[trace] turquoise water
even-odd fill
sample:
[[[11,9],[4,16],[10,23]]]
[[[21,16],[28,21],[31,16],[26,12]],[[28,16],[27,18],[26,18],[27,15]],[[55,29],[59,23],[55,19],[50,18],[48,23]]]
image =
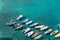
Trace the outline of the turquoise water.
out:
[[[10,38],[14,40],[34,40],[31,38],[26,38],[22,32],[20,31],[15,30],[10,27],[6,26],[5,27],[5,23],[11,19],[15,20],[18,15],[22,14],[26,17],[29,17],[31,21],[32,20],[33,20],[40,23],[40,24],[44,24],[47,25],[54,30],[58,29],[60,32],[60,28],[59,30],[56,25],[59,23],[60,23],[60,0],[0,0],[0,38],[6,38]],[[60,40],[60,38],[55,38],[52,36],[47,35],[43,35],[42,39],[40,40]],[[42,33],[44,32],[40,32],[39,30],[39,33],[43,34]],[[37,29],[36,32],[38,32],[38,31]],[[4,39],[0,39],[2,40]]]

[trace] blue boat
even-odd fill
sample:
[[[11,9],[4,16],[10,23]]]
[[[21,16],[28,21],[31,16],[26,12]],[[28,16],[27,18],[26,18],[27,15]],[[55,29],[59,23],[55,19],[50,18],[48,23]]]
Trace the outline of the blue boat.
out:
[[[13,21],[9,21],[11,22],[6,23],[6,25],[11,26],[17,23]]]
[[[26,22],[26,25],[31,25],[29,24],[33,23],[33,20]]]
[[[38,22],[35,22],[35,23],[28,25],[31,27],[38,25]]]
[[[28,22],[29,18],[25,18],[24,21],[23,19],[21,23],[25,23]]]

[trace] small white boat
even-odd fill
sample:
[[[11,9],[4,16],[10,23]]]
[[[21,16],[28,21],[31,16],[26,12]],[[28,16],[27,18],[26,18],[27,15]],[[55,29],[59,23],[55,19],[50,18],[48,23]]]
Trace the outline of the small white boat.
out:
[[[56,30],[51,33],[50,34],[50,35],[54,35],[58,33],[58,30]]]
[[[48,34],[52,32],[52,29],[48,29],[45,33],[44,31],[44,34]]]
[[[60,38],[60,33],[59,33],[54,36],[56,38]]]
[[[38,22],[34,23],[29,25],[31,27],[38,25]]]
[[[35,33],[31,36],[34,37],[35,37],[39,34],[37,33]]]
[[[43,35],[39,35],[37,36],[33,39],[37,40],[41,38],[42,36]]]
[[[32,36],[34,33],[34,31],[31,31],[27,33],[26,32],[25,36],[28,37]]]
[[[28,22],[29,18],[27,18],[23,20],[22,19],[22,23],[24,23]]]
[[[39,29],[44,27],[46,25],[37,25],[39,26],[35,26],[35,28]]]
[[[48,26],[44,26],[46,27],[42,27],[40,30],[42,31],[48,29]]]
[[[26,22],[26,25],[28,25],[32,23],[34,21],[30,21]]]
[[[23,26],[24,25],[20,25],[20,26],[15,28],[16,30],[20,30]]]
[[[30,31],[32,29],[30,28],[26,28],[25,30],[24,28],[22,32],[26,33]]]
[[[16,27],[20,26],[20,23],[17,23],[12,26]]]
[[[20,20],[22,17],[23,19],[23,15],[19,15],[16,19],[16,20]]]

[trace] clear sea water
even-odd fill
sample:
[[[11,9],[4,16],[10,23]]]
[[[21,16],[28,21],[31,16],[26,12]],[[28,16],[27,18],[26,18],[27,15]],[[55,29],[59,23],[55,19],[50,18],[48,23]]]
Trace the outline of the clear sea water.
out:
[[[22,32],[20,31],[22,30],[18,31],[11,28],[13,27],[6,26],[5,23],[10,20],[12,19],[15,20],[18,15],[22,14],[26,17],[30,18],[30,20],[34,20],[35,22],[39,22],[40,24],[44,24],[50,26],[48,27],[54,29],[52,30],[57,30],[55,29],[59,30],[60,33],[60,29],[58,29],[57,24],[59,24],[60,22],[60,0],[0,0],[0,40],[35,40],[32,38],[26,38]],[[38,30],[33,30],[37,32],[38,32],[44,36],[39,40],[60,40],[60,38],[54,38],[54,36],[47,35],[43,35],[43,32],[42,32]],[[28,25],[28,27],[29,27],[29,26]]]

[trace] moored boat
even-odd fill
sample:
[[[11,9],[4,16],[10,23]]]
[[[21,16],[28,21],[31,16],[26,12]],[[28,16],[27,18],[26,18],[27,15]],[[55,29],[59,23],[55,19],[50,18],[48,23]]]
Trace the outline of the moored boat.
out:
[[[24,28],[22,32],[26,33],[30,31],[32,29],[30,28],[26,28],[25,30]]]
[[[51,31],[50,35],[54,35],[58,33],[58,30],[56,30],[52,32]]]
[[[26,21],[26,25],[30,25],[33,21],[32,20],[27,22]]]
[[[48,29],[45,33],[44,31],[44,34],[48,34],[52,32],[52,29]]]
[[[19,26],[13,29],[18,30],[19,30],[23,28],[23,25],[21,25]]]
[[[5,25],[12,26],[17,23],[13,21],[9,21],[11,22],[5,23],[7,24]]]
[[[31,36],[34,37],[35,37],[39,34],[37,33],[35,33]]]
[[[37,36],[33,39],[37,40],[41,38],[42,36],[43,35],[39,35]]]
[[[56,38],[60,38],[60,33],[59,33],[54,36]]]
[[[46,25],[37,25],[39,26],[35,26],[35,28],[39,29],[44,27]]]
[[[23,18],[23,15],[19,15],[16,19],[17,20],[19,20]]]
[[[28,37],[32,36],[34,33],[34,31],[31,31],[27,33],[26,32],[25,36]]]
[[[28,25],[31,27],[38,25],[38,22],[35,22],[35,23]]]
[[[24,18],[26,19],[23,19],[21,23],[25,23],[28,22],[29,18]]]
[[[48,29],[48,26],[44,26],[46,27],[42,27],[40,30],[42,31]]]

